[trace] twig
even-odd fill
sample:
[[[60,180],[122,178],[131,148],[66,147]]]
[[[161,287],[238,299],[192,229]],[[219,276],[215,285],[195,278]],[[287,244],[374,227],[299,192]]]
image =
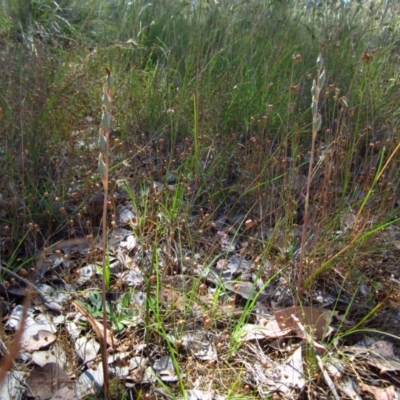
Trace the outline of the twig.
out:
[[[336,389],[334,383],[325,369],[324,365],[320,357],[321,356],[316,355],[317,362],[325,380],[335,399],[336,400],[340,400],[340,398]]]
[[[100,341],[100,342],[104,343],[104,339],[105,339],[106,343],[112,348],[113,348],[113,337],[111,331],[106,331],[108,335],[104,338],[104,329],[103,325],[99,322],[91,315],[89,311],[88,311],[76,301],[71,302],[78,310],[87,320],[94,330]]]
[[[102,231],[103,244],[102,281],[102,297],[103,319],[102,362],[103,366],[104,388],[104,395],[107,400],[109,397],[108,371],[107,354],[107,309],[106,296],[108,271],[107,268],[107,217],[108,195],[109,152],[109,140],[111,129],[111,104],[113,80],[110,69],[106,68],[107,77],[106,82],[103,87],[102,106],[103,111],[101,124],[99,132],[99,144],[100,150],[98,166],[103,185],[104,198],[103,202]]]

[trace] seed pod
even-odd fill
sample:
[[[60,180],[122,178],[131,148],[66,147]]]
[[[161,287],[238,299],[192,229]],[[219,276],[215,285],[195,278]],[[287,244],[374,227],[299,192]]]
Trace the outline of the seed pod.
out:
[[[322,55],[320,54],[319,53],[316,63],[317,69],[320,69],[318,70],[322,69],[323,63]]]
[[[102,154],[100,154],[98,164],[99,172],[102,178],[103,181],[106,176],[107,174],[107,168],[105,163],[104,163]]]
[[[315,79],[314,78],[311,90],[311,93],[313,97],[316,96],[316,95],[318,91],[318,90]]]
[[[107,140],[105,136],[102,133],[99,138],[99,146],[101,153],[105,155],[106,153],[107,144]]]
[[[108,95],[108,93],[103,93],[102,102],[105,108],[107,113],[109,113],[111,109],[111,104],[110,99]]]
[[[326,79],[326,72],[325,68],[321,74],[320,73],[319,80],[320,87],[321,89],[324,84]]]
[[[321,127],[322,123],[322,118],[320,114],[319,114],[317,118],[313,122],[313,130],[314,132],[318,132]]]
[[[314,116],[317,112],[318,107],[317,102],[313,101],[311,105],[312,116],[313,114]]]
[[[106,130],[110,129],[110,114],[104,108],[102,116],[102,126],[105,131],[108,131]]]

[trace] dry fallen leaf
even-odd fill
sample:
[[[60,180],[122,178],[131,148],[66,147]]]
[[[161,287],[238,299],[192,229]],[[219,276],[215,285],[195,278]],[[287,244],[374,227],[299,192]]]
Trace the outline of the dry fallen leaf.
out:
[[[103,367],[102,363],[97,363],[99,364],[94,365],[89,369],[84,372],[80,375],[75,383],[74,388],[77,397],[81,399],[87,396],[92,395],[96,397],[101,390],[103,386],[104,382],[103,377],[104,379]]]
[[[358,400],[362,400],[362,399],[358,392],[357,383],[348,377],[347,379],[342,380],[337,382],[338,385],[340,389],[345,395],[351,399]]]
[[[21,399],[24,391],[25,391],[25,384],[23,373],[18,371],[11,371],[6,373],[4,381],[0,383],[0,398],[3,400],[12,400]]]
[[[368,364],[377,368],[382,372],[396,372],[400,371],[400,361],[395,355],[392,343],[383,340],[376,341],[369,346],[363,345],[357,345],[346,348],[346,351],[351,353],[356,356],[364,358]]]
[[[176,335],[172,333],[167,335],[167,336],[172,343],[177,344],[179,339],[180,345],[185,351],[189,352],[198,359],[210,361],[211,360],[217,360],[218,356],[217,350],[215,344],[214,335],[202,329],[196,330],[188,330],[183,332]]]
[[[376,400],[394,400],[396,397],[396,393],[394,387],[395,386],[389,386],[385,388],[382,388],[365,384],[361,382],[359,385],[359,389],[362,393],[366,393],[370,395]]]
[[[82,360],[84,364],[86,364],[96,359],[96,357],[100,348],[100,344],[93,338],[89,338],[84,336],[77,338],[74,342],[74,347],[77,353]]]
[[[234,281],[230,282],[224,282],[224,286],[229,290],[235,293],[240,295],[244,298],[247,299],[254,300],[258,292],[258,289],[256,288],[254,283],[243,281]]]
[[[20,347],[22,350],[29,351],[34,351],[48,346],[56,340],[56,336],[52,332],[45,330],[40,330],[35,334],[22,340]]]
[[[286,363],[276,367],[276,370],[279,371],[279,378],[275,380],[275,384],[276,390],[284,393],[288,393],[290,391],[294,388],[301,389],[304,387],[305,383],[303,365],[302,352],[302,348],[300,347],[294,351],[293,355],[289,357]]]
[[[26,381],[28,387],[27,394],[33,397],[43,399],[49,399],[63,386],[67,384],[71,384],[72,382],[71,378],[55,363],[48,363],[41,367],[38,366],[32,370]]]
[[[48,363],[56,363],[62,368],[66,366],[67,362],[67,355],[60,344],[61,343],[56,343],[50,350],[40,351],[35,351],[32,355],[32,361],[37,365],[42,367]]]
[[[278,323],[275,319],[268,321],[266,325],[262,325],[248,324],[244,325],[240,331],[240,337],[239,341],[242,342],[259,339],[273,339],[281,337],[286,335],[290,333],[291,329],[289,328],[282,329]]]
[[[167,309],[173,309],[177,310],[182,311],[185,309],[185,299],[181,292],[171,287],[161,286],[160,291],[160,301],[163,306]]]
[[[400,371],[400,361],[395,355],[394,349],[392,343],[384,340],[378,340],[372,344],[369,348],[370,357],[368,357],[368,363],[378,368],[383,372],[390,371]]]
[[[153,368],[154,372],[159,376],[162,381],[167,382],[176,382],[178,379],[175,372],[174,366],[172,360],[170,356],[163,356],[154,361]]]
[[[273,312],[282,330],[283,330],[288,328],[293,331],[300,337],[305,337],[297,322],[293,317],[297,318],[301,325],[311,330],[311,335],[317,340],[323,339],[328,331],[327,322],[324,313],[312,307],[302,306],[295,306],[288,308]]]

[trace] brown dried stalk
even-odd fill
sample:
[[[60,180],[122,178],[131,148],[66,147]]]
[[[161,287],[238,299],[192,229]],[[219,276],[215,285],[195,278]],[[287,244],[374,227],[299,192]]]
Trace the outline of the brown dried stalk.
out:
[[[304,260],[309,214],[309,204],[310,190],[313,172],[313,168],[316,137],[322,123],[322,117],[318,110],[318,105],[321,91],[326,79],[326,74],[325,69],[323,69],[323,60],[320,53],[316,61],[317,71],[317,79],[313,81],[312,90],[311,88],[312,98],[311,110],[312,112],[312,140],[308,174],[307,179],[306,189],[305,206],[303,226],[299,262],[297,290],[298,297],[300,297],[302,293],[302,281]],[[297,297],[296,304],[302,299]]]
[[[106,67],[106,82],[103,87],[102,108],[103,111],[101,124],[99,132],[99,144],[100,150],[98,166],[103,185],[104,198],[103,203],[102,230],[102,243],[103,249],[102,272],[102,296],[103,318],[102,358],[104,379],[104,398],[109,398],[108,370],[107,355],[107,321],[106,298],[106,282],[108,274],[107,267],[107,215],[108,193],[109,150],[109,140],[111,129],[110,120],[111,122],[111,106],[113,79],[111,71]]]

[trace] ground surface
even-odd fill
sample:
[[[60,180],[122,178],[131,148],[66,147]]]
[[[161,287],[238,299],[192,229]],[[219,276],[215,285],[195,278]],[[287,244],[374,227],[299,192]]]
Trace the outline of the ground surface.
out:
[[[355,258],[343,259],[306,292],[302,307],[294,306],[296,255],[288,255],[288,250],[272,246],[261,221],[255,228],[249,218],[232,207],[211,216],[200,206],[191,204],[189,190],[187,214],[170,224],[168,211],[158,207],[183,185],[186,191],[190,184],[147,181],[139,187],[127,178],[118,182],[113,191],[114,204],[108,215],[114,222],[108,239],[110,281],[108,291],[109,365],[113,398],[149,395],[153,398],[182,397],[182,389],[190,399],[221,398],[334,398],[336,390],[338,398],[396,399],[398,395],[400,363],[396,338],[400,325],[399,300],[396,294],[400,280],[398,266],[397,227],[389,226],[367,244],[356,247],[357,268],[350,274],[342,265]],[[102,194],[100,190],[91,197],[91,210],[71,209],[76,221],[64,230],[65,239],[25,266],[1,285],[4,317],[3,340],[5,345],[10,341],[21,314],[20,302],[26,286],[36,293],[28,312],[27,327],[13,374],[8,376],[9,397],[17,386],[27,387],[24,396],[38,396],[42,398],[78,398],[91,394],[98,397],[102,384],[102,365],[99,357],[102,333],[101,314],[101,239],[96,225],[101,217]],[[343,226],[332,240],[339,243],[351,227]],[[33,269],[38,269],[36,280],[29,279]],[[29,239],[37,241],[33,227]],[[140,211],[145,203],[146,215],[140,215]],[[362,270],[362,281],[356,274]]]

